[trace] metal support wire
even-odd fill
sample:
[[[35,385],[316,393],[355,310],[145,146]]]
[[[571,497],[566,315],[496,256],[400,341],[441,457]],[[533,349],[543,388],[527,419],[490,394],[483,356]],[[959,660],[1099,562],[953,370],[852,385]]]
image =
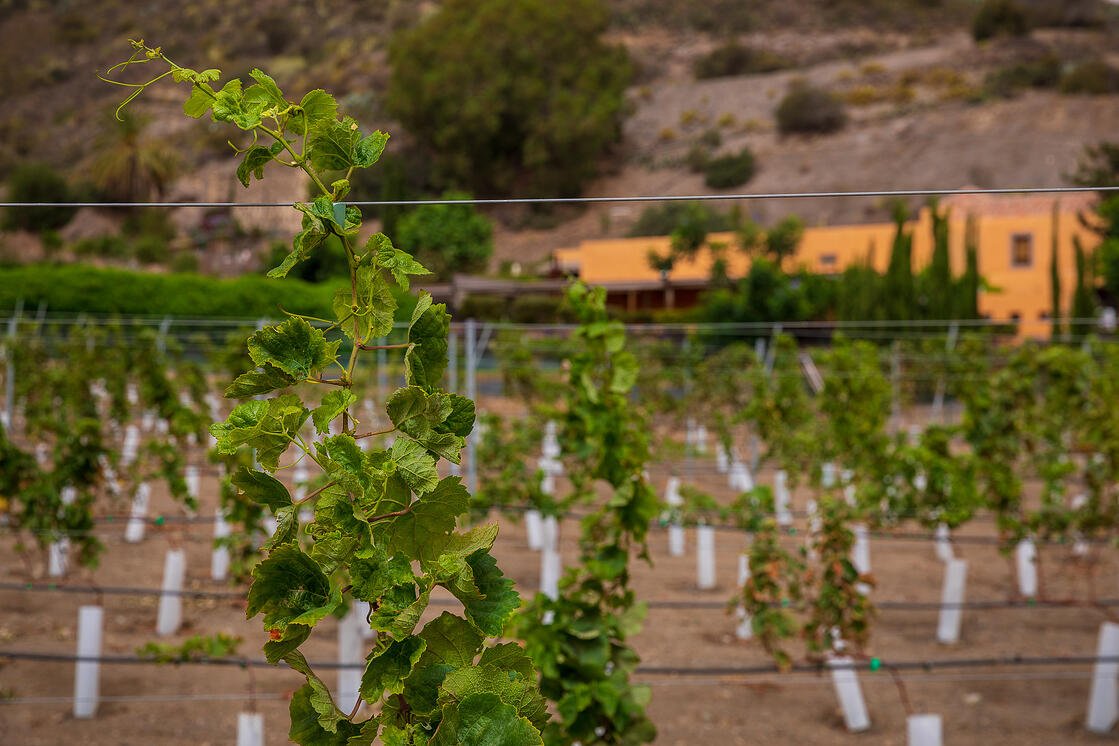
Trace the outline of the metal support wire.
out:
[[[637,195],[582,197],[433,199],[407,200],[347,200],[346,204],[360,207],[387,206],[415,207],[424,205],[597,204],[651,202],[767,200],[788,199],[874,198],[985,195],[1019,195],[1106,192],[1119,191],[1119,186],[1044,186],[1039,187],[987,188],[928,188],[906,189],[712,194],[672,195]],[[91,207],[182,208],[290,207],[301,199],[285,202],[195,202],[191,201],[107,202],[84,201],[64,202],[46,202],[18,201],[0,202],[0,207],[26,208],[43,207]]]

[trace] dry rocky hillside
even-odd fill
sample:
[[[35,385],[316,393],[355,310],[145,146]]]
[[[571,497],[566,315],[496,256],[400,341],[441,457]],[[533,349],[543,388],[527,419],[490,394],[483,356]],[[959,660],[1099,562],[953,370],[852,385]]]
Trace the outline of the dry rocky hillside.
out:
[[[1053,87],[991,93],[989,75],[1051,57],[1067,68],[1088,59],[1119,64],[1115,37],[1109,27],[1036,29],[1029,37],[974,43],[967,29],[973,3],[796,2],[751,4],[752,16],[734,16],[733,3],[713,3],[710,8],[726,14],[722,27],[690,3],[668,0],[615,0],[613,37],[628,48],[638,71],[629,95],[633,110],[624,127],[624,140],[586,192],[590,195],[687,194],[711,191],[687,163],[698,147],[714,155],[749,147],[757,158],[757,174],[747,185],[727,191],[773,192],[933,187],[1032,187],[1064,183],[1085,145],[1115,138],[1119,117],[1119,95],[1063,94]],[[123,55],[129,35],[160,43],[185,64],[218,66],[236,75],[255,63],[269,69],[289,91],[321,85],[337,93],[365,123],[388,128],[402,141],[408,136],[383,118],[380,101],[387,79],[385,47],[390,31],[415,22],[436,4],[396,1],[377,5],[322,2],[295,5],[263,2],[234,7],[226,3],[99,3],[96,15],[80,4],[0,1],[0,88],[6,95],[0,122],[0,175],[23,160],[43,161],[60,168],[75,162],[70,174],[76,181],[89,173],[97,139],[120,91],[98,83],[93,74]],[[174,97],[146,101],[150,136],[180,139],[186,160],[167,196],[191,199],[297,199],[303,188],[296,181],[270,180],[267,192],[246,192],[233,183],[221,136],[183,121]],[[495,261],[538,262],[554,248],[605,235],[624,235],[643,207],[639,204],[560,209],[546,219],[511,212],[498,214]],[[839,133],[823,136],[780,136],[773,111],[792,82],[803,79],[844,99],[849,122]],[[814,223],[882,218],[886,207],[878,201],[853,199],[755,203],[743,207],[765,222],[792,210]],[[777,71],[696,80],[695,65],[715,48],[730,42],[770,56]],[[277,224],[272,214],[244,211],[236,217],[243,227],[267,232]]]

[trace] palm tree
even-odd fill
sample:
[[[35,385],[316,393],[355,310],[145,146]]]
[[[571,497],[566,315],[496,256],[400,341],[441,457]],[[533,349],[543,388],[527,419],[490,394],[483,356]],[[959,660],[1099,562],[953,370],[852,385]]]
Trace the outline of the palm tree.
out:
[[[119,119],[113,119],[111,126],[106,128],[96,142],[97,151],[89,165],[91,181],[106,198],[122,202],[141,201],[162,196],[179,172],[181,162],[177,151],[157,138],[145,137],[144,132],[148,123],[147,119],[125,109]]]

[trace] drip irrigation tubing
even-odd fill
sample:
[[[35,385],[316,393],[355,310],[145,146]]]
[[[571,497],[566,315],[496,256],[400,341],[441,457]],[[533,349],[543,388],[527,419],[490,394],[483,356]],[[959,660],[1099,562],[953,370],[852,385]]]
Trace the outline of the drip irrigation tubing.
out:
[[[933,611],[943,609],[986,610],[1017,609],[1095,608],[1119,608],[1119,598],[1093,600],[1079,599],[1039,599],[1020,598],[980,600],[946,603],[938,601],[886,600],[874,601],[874,606],[880,610],[919,611]],[[245,600],[245,591],[190,590],[168,591],[153,587],[124,586],[72,585],[54,583],[0,582],[0,591],[10,591],[40,593],[62,593],[99,596],[104,595],[155,597],[164,595],[203,599]],[[731,609],[732,601],[678,599],[674,600],[653,600],[642,602],[651,609]],[[429,604],[436,606],[458,606],[458,600],[438,597],[430,599]]]
[[[845,658],[824,662],[795,664],[784,673],[823,673],[833,670],[919,672],[954,669],[996,668],[1006,666],[1082,666],[1119,663],[1119,656],[1027,656],[1016,654],[1006,656],[896,661],[874,657],[863,660]],[[194,658],[176,661],[158,661],[152,658],[133,655],[80,656],[75,654],[26,651],[0,650],[0,660],[23,661],[39,663],[100,663],[110,665],[147,665],[170,666],[208,665],[245,668],[277,668],[280,664],[274,665],[265,660],[240,657],[218,658]],[[749,666],[673,666],[639,665],[635,674],[650,676],[755,676],[783,673],[775,664]],[[308,663],[314,669],[365,669],[366,662],[344,663],[333,661],[319,661]]]

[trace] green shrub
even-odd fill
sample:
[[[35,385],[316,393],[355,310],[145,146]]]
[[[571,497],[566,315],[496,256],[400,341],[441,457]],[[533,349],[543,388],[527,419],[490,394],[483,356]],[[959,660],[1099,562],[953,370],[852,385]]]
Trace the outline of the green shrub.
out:
[[[144,236],[135,240],[132,245],[132,255],[142,264],[162,264],[166,262],[169,256],[167,241],[155,236]]]
[[[783,134],[827,134],[841,130],[846,123],[847,118],[842,101],[828,91],[801,81],[793,83],[779,105],[775,113],[779,131]]]
[[[65,179],[48,166],[40,164],[25,164],[14,168],[8,180],[8,200],[14,202],[62,202],[73,201],[73,195]],[[8,230],[26,230],[36,232],[59,229],[68,224],[76,212],[76,208],[47,206],[43,207],[7,208],[4,218],[3,227]]]
[[[977,41],[982,41],[1002,35],[1018,37],[1027,35],[1030,30],[1030,20],[1025,10],[1014,0],[984,0],[973,19],[972,26],[972,36]]]
[[[791,62],[780,55],[768,50],[744,46],[736,42],[731,41],[716,48],[696,60],[693,67],[694,76],[699,80],[740,75],[766,73],[786,69],[792,66]]]
[[[465,296],[461,303],[455,309],[455,317],[463,319],[471,318],[484,321],[502,321],[506,320],[507,303],[506,299],[500,296],[492,295],[470,294]]]
[[[559,296],[536,294],[518,294],[509,305],[508,310],[509,320],[514,323],[561,323],[568,319],[563,310],[563,299]]]
[[[1102,95],[1119,92],[1119,71],[1101,59],[1094,59],[1080,63],[1069,70],[1060,78],[1060,92],[1067,94],[1079,94]]]
[[[125,218],[121,226],[123,234],[133,237],[146,237],[159,238],[166,242],[171,240],[175,237],[177,232],[168,212],[164,209],[133,209]]]
[[[469,204],[424,204],[400,219],[397,230],[397,242],[401,248],[411,253],[438,278],[448,278],[455,273],[472,273],[484,270],[493,252],[493,226],[491,221]],[[456,192],[447,192],[442,199],[469,199],[469,195]]]
[[[170,271],[176,273],[197,273],[199,269],[199,261],[198,257],[193,251],[187,250],[182,250],[175,253],[172,257],[169,266]]]
[[[1037,60],[1022,62],[995,70],[987,75],[984,84],[985,91],[990,95],[1001,97],[1010,97],[1016,94],[1019,90],[1029,88],[1056,88],[1061,79],[1061,60],[1055,55],[1050,53]]]
[[[715,211],[702,202],[668,202],[658,205],[652,205],[644,209],[636,222],[627,234],[632,237],[669,235],[682,225],[689,222],[700,222],[705,232],[727,231],[733,227],[733,222],[727,214]]]
[[[72,245],[72,251],[75,256],[83,258],[93,257],[109,259],[127,259],[131,254],[129,243],[120,235],[102,235],[80,239]]]
[[[707,162],[704,169],[705,184],[712,189],[724,189],[740,186],[750,181],[756,173],[756,162],[753,154],[747,147],[743,147],[738,153],[715,157]]]
[[[246,318],[277,316],[279,304],[291,312],[325,317],[331,313],[331,299],[339,284],[314,285],[289,279],[281,282],[251,275],[229,280],[221,280],[195,275],[159,274],[95,268],[78,264],[57,266],[40,264],[0,270],[0,309],[12,309],[21,298],[25,307],[35,307],[44,302],[49,311],[56,312]]]
[[[605,41],[609,17],[603,0],[458,0],[441,4],[414,27],[395,33],[389,51],[391,78],[385,101],[389,110],[422,145],[434,153],[436,169],[447,183],[465,186],[480,194],[574,195],[595,174],[605,152],[621,138],[621,125],[627,110],[625,92],[631,78],[631,66],[625,48]]]

